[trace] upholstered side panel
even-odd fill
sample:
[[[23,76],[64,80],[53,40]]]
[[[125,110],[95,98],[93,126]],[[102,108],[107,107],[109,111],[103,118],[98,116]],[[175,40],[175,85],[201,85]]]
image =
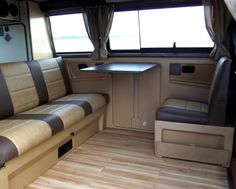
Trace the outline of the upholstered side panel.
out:
[[[66,89],[65,85],[61,72],[60,68],[56,60],[57,59],[45,59],[47,60],[42,60],[38,61],[41,67],[46,84],[48,92],[49,100],[50,101],[66,95]]]
[[[35,86],[32,78],[31,73],[26,63],[22,62],[20,62],[16,63],[4,64],[0,65],[0,68],[5,79],[10,94],[14,109],[14,113],[19,113],[37,106],[39,103],[39,101]]]

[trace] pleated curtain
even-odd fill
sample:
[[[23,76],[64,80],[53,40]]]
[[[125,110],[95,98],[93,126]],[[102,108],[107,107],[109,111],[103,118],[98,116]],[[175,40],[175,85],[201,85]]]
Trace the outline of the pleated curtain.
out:
[[[230,22],[232,17],[227,8],[223,0],[203,0],[206,28],[211,38],[214,42],[215,44],[214,48],[210,54],[210,56],[215,58],[217,61],[220,57],[225,56],[230,56],[229,51],[230,44],[228,36],[229,36],[229,28]]]
[[[115,7],[106,5],[107,6],[102,6],[89,8],[85,8],[83,11],[83,16],[84,22],[88,36],[92,43],[94,47],[94,51],[91,54],[91,58],[96,60],[99,59],[103,59],[107,58],[108,53],[107,51],[106,44],[108,40],[112,24],[114,13],[114,8]]]

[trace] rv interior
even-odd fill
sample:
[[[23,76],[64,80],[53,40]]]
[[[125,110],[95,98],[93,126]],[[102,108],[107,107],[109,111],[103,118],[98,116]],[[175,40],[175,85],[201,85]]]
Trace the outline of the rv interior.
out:
[[[236,1],[230,0],[76,0],[0,0],[0,189],[166,189],[236,189],[236,152],[234,134],[236,120]]]

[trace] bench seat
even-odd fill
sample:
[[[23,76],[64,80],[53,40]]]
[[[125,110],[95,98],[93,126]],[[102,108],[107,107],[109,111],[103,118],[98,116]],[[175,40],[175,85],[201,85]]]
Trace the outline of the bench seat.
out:
[[[82,119],[91,114],[106,106],[108,102],[108,96],[104,94],[94,93],[72,94],[68,73],[61,57],[57,58],[54,58],[36,61],[23,62],[3,64],[0,65],[0,80],[1,84],[0,99],[0,105],[2,109],[0,113],[0,168],[4,166],[8,161],[18,157],[19,156],[36,147],[60,132],[80,122]]]
[[[16,157],[20,155],[41,143],[48,139],[55,134],[79,121],[87,115],[92,113],[102,107],[106,104],[105,98],[100,94],[73,94],[44,105],[40,106],[19,114],[12,116],[0,121],[0,166],[11,159]]]

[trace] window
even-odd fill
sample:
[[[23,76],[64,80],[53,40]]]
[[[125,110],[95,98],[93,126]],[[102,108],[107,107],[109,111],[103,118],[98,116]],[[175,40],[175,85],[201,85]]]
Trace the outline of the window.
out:
[[[82,14],[70,14],[68,15],[50,16],[51,27],[52,29],[53,39],[55,47],[57,53],[74,52],[90,52],[94,49],[92,44],[88,37],[84,24]]]
[[[109,38],[110,46],[110,50],[143,50],[147,49],[160,50],[155,52],[160,52],[164,49],[173,49],[186,49],[208,49],[208,50],[212,48],[214,44],[211,39],[205,27],[204,15],[203,6],[196,6],[192,7],[170,8],[158,9],[135,11],[117,12],[115,13],[112,27]]]

